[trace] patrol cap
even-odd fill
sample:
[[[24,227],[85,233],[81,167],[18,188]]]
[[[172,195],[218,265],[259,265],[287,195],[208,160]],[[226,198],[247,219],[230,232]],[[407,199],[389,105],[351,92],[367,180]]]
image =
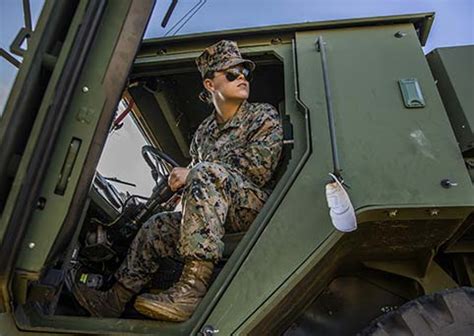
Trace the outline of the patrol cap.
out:
[[[250,60],[243,59],[241,55],[236,41],[222,40],[206,48],[202,54],[195,60],[197,67],[203,78],[209,72],[221,71],[237,65],[242,64],[247,68],[252,71],[255,69],[255,63]]]

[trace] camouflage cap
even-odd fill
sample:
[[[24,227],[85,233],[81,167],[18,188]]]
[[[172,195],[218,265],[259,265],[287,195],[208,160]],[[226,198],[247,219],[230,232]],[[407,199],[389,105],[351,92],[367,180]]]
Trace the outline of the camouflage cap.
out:
[[[255,69],[255,63],[249,60],[242,58],[236,41],[222,40],[208,47],[204,51],[195,61],[202,78],[209,72],[221,71],[242,63],[247,68],[252,71]]]

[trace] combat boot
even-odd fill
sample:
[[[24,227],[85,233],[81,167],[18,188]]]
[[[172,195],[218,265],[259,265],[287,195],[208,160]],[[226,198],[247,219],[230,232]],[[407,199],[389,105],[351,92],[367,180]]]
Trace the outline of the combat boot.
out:
[[[149,293],[138,296],[134,305],[135,309],[142,314],[155,319],[160,320],[178,322],[187,320],[193,313],[199,303],[207,291],[214,267],[212,261],[190,260],[185,262],[182,274],[179,281],[169,289],[159,294],[155,295]]]
[[[90,288],[82,284],[74,287],[73,292],[74,296],[81,306],[87,310],[93,317],[120,317],[124,310],[126,304],[136,293],[128,289],[118,282],[108,291],[101,291]]]

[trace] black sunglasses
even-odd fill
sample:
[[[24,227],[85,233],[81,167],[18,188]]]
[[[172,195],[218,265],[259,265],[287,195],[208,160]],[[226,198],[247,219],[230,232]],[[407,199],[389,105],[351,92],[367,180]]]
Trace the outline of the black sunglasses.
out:
[[[229,82],[231,82],[235,80],[241,75],[243,75],[245,79],[249,82],[253,79],[252,73],[249,69],[241,67],[236,67],[225,70],[225,74],[226,78]]]

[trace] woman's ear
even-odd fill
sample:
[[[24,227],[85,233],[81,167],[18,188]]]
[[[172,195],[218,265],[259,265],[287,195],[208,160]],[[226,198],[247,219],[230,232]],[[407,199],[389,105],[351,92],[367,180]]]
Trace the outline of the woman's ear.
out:
[[[203,82],[203,84],[204,88],[210,92],[213,92],[214,90],[214,84],[212,80],[208,78],[206,78]]]

